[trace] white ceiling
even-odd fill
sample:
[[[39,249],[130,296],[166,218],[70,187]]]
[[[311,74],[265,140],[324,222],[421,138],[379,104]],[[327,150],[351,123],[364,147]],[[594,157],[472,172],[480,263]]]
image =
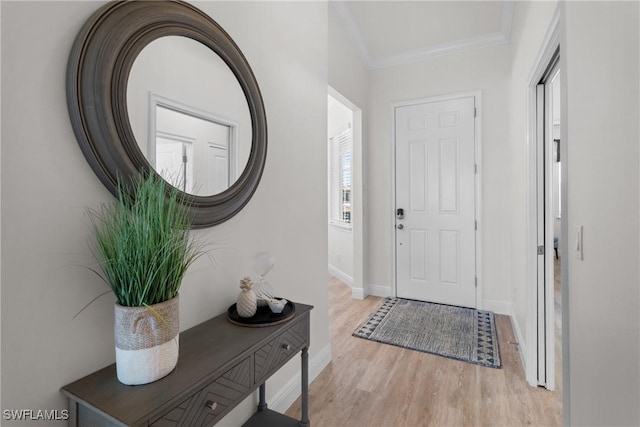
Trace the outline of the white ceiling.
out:
[[[356,46],[362,59],[370,69],[383,68],[473,49],[507,44],[510,40],[513,9],[513,1],[405,1],[397,0],[375,1],[358,1],[332,0],[331,2],[347,33]]]

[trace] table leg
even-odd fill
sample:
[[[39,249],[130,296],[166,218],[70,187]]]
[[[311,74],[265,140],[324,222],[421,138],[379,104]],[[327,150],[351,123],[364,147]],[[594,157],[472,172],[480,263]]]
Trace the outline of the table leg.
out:
[[[69,413],[68,424],[66,424],[70,427],[76,427],[78,424],[78,419],[77,415],[78,411],[77,405],[78,406],[77,402],[71,399],[68,399],[68,407]]]
[[[265,394],[265,383],[262,383],[259,387],[259,396],[258,411],[263,411],[267,409],[267,406]]]
[[[301,355],[302,370],[301,399],[301,416],[300,427],[307,427],[311,424],[308,418],[308,347],[303,347]]]

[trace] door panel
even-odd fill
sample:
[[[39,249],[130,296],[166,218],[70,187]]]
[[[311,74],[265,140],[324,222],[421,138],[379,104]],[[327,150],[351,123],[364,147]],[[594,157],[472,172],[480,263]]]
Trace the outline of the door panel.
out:
[[[410,141],[410,180],[409,184],[410,192],[410,210],[414,212],[425,212],[427,208],[427,182],[426,178],[427,162],[427,157],[426,140],[420,141]]]
[[[401,107],[396,108],[396,208],[404,209],[404,218],[396,218],[396,263],[397,295],[401,297],[469,307],[476,307],[475,282],[475,150],[474,97],[456,99]]]
[[[459,278],[460,274],[459,269],[459,263],[460,259],[459,252],[459,232],[456,230],[440,230],[440,274],[441,282],[455,285],[459,285]]]
[[[207,169],[208,173],[208,194],[217,194],[225,190],[229,187],[229,168],[228,149],[213,145],[209,145],[208,153],[208,165]]]
[[[416,229],[410,231],[410,241],[411,247],[410,251],[411,261],[411,280],[420,280],[424,281],[427,280],[427,264],[428,234],[427,230],[414,230]]]
[[[540,119],[537,123],[536,135],[537,139],[536,143],[537,153],[536,161],[537,207],[537,219],[538,223],[537,232],[537,241],[538,247],[544,247],[545,223],[545,176],[544,172],[545,168],[544,154],[545,134],[544,130],[545,100],[544,94],[545,90],[544,84],[539,84],[536,89],[536,114]],[[546,374],[545,323],[545,308],[544,304],[545,298],[545,258],[544,253],[538,252],[537,263],[538,282],[537,291],[537,338],[538,358],[537,369],[538,381],[540,385],[546,384]]]
[[[459,158],[458,147],[459,139],[440,139],[440,157],[439,170],[440,174],[439,181],[440,186],[439,191],[439,206],[441,214],[448,213],[458,214],[458,205],[459,197],[458,178],[460,173],[459,164]]]

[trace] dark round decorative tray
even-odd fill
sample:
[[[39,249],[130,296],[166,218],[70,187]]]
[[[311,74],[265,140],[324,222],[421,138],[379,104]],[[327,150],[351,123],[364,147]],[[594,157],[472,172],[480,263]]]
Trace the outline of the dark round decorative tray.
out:
[[[295,314],[295,305],[290,301],[287,302],[281,313],[273,313],[268,306],[258,307],[256,314],[249,318],[240,317],[237,312],[237,308],[236,304],[230,306],[227,313],[227,317],[230,322],[239,326],[252,327],[263,327],[270,326],[285,322],[291,319]]]

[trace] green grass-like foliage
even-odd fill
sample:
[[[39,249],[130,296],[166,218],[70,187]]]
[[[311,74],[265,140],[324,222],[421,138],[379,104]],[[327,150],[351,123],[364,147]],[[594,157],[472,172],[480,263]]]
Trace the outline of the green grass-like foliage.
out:
[[[202,246],[190,236],[191,222],[190,207],[181,202],[179,190],[168,184],[155,173],[150,173],[145,177],[141,176],[133,179],[130,185],[118,184],[116,200],[111,204],[103,205],[100,211],[93,210],[89,211],[95,233],[96,243],[95,254],[106,281],[115,295],[119,304],[126,306],[146,306],[166,301],[176,296],[188,267],[203,253]]]

